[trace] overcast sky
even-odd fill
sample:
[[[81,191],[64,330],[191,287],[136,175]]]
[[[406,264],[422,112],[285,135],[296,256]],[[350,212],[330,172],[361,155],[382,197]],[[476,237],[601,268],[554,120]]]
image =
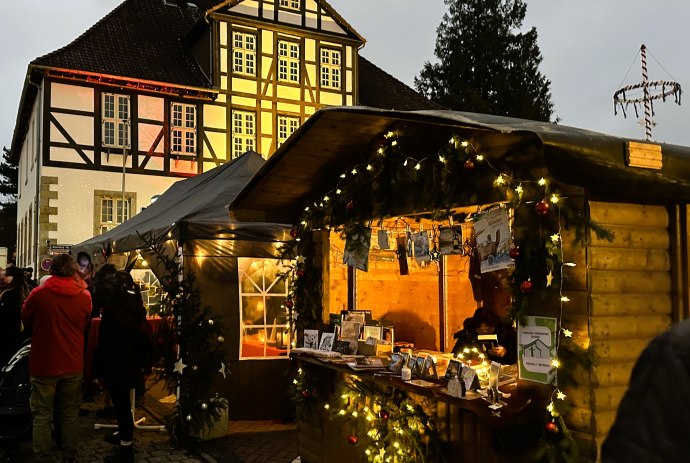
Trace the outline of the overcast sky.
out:
[[[690,89],[690,59],[686,49],[688,41],[687,29],[690,18],[690,0],[660,0],[656,2],[645,0],[525,0],[528,7],[524,27],[536,26],[539,36],[538,43],[544,59],[540,69],[552,84],[552,99],[561,124],[632,138],[644,138],[644,132],[631,107],[626,120],[621,114],[614,116],[612,94],[622,85],[636,83],[641,80],[639,48],[643,42],[648,48],[649,80],[676,80],[685,89]],[[0,30],[2,65],[0,69],[0,108],[0,145],[10,145],[27,65],[34,58],[68,44],[118,4],[120,0],[23,0],[4,2],[3,11],[6,20]],[[424,62],[432,60],[437,27],[446,9],[443,0],[329,0],[330,4],[368,41],[361,54],[411,87]],[[690,146],[690,101],[678,107],[671,101],[657,103],[653,138],[658,141]]]

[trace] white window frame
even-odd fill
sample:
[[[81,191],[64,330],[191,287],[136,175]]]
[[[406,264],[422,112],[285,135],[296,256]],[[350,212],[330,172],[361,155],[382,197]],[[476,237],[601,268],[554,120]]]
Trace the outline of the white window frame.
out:
[[[342,73],[341,68],[342,58],[342,54],[340,50],[329,48],[321,48],[320,53],[320,64],[321,74],[320,83],[322,88],[337,89],[342,89]]]
[[[276,335],[278,330],[290,331],[290,324],[288,318],[290,314],[287,308],[281,305],[285,311],[286,323],[274,324],[274,320],[266,320],[266,311],[269,305],[266,301],[270,298],[275,298],[282,302],[287,299],[289,287],[289,281],[284,282],[284,292],[273,292],[273,288],[280,279],[275,272],[284,273],[287,269],[280,260],[274,259],[248,258],[238,257],[238,280],[240,316],[240,334],[239,359],[288,359],[292,344],[290,335],[285,339],[286,355],[274,356],[268,356],[266,348],[272,334]],[[244,300],[250,298],[260,299],[263,304],[263,324],[254,324],[248,325],[244,324],[245,316]],[[263,331],[264,335],[264,341],[258,340],[263,343],[263,355],[257,356],[245,356],[243,352],[243,343],[245,336],[257,329],[257,335]],[[262,283],[260,288],[252,279],[253,291],[245,291],[242,282],[246,273],[245,268],[260,262],[262,266]],[[267,276],[271,278],[272,282],[267,281]]]
[[[277,143],[279,147],[295,132],[300,125],[300,118],[291,116],[278,115],[277,120]]]
[[[197,107],[194,105],[172,102],[171,105],[170,124],[171,128],[170,141],[170,147],[171,153],[176,154],[192,155],[196,154],[196,135]]]
[[[299,10],[301,6],[301,0],[280,0],[279,5],[282,8],[290,9],[295,10]]]
[[[131,110],[130,97],[126,95],[110,93],[102,93],[102,142],[103,146],[117,148],[130,148],[130,142]]]
[[[299,43],[283,40],[278,40],[278,80],[280,81],[294,83],[299,83],[300,79],[300,74],[299,70],[300,66],[300,47]]]
[[[256,113],[251,111],[233,110],[232,113],[232,157],[233,159],[250,150],[256,151]]]
[[[233,40],[232,65],[233,73],[256,76],[256,35],[239,31],[233,31]]]
[[[124,207],[122,193],[115,191],[96,190],[94,193],[94,234],[101,234],[119,225],[132,217],[136,206],[136,194],[131,192],[125,192]]]

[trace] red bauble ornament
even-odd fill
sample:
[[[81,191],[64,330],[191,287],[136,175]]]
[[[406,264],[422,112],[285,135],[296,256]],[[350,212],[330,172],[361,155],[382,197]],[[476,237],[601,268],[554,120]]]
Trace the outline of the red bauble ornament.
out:
[[[292,309],[294,306],[294,304],[292,300],[287,300],[289,301],[286,301],[285,305],[288,309]]]
[[[298,229],[296,228],[292,228],[290,231],[290,236],[293,238],[297,238],[298,234]]]
[[[301,278],[302,277],[306,274],[305,273],[304,271],[300,269],[301,270],[297,270],[296,275]]]
[[[544,200],[537,202],[535,205],[535,210],[538,215],[545,215],[549,212],[550,206],[550,204],[545,200]]]
[[[520,251],[518,247],[513,247],[515,248],[511,248],[509,252],[509,256],[510,258],[515,260],[516,259],[520,256]]]
[[[545,429],[549,432],[554,433],[558,433],[559,431],[558,425],[554,422],[550,421],[545,425]]]
[[[349,201],[346,206],[346,208],[348,211],[352,211],[354,208],[354,203],[351,201]]]
[[[380,418],[384,420],[388,420],[390,416],[389,412],[385,410],[381,410],[379,414]]]
[[[533,289],[533,285],[531,281],[529,280],[525,280],[527,281],[523,281],[520,285],[520,289],[523,294],[528,294],[532,293]]]
[[[309,397],[309,391],[307,390],[302,390],[301,393],[302,397],[306,398]]]
[[[354,434],[352,434],[348,436],[348,442],[353,445],[357,444],[358,440],[358,437]]]
[[[474,169],[475,167],[475,163],[470,159],[469,159],[465,161],[464,165],[464,169],[470,171]]]

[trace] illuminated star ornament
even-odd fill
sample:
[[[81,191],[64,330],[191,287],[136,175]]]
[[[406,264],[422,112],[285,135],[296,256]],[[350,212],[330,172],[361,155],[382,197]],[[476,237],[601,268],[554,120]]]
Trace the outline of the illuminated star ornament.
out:
[[[549,272],[546,277],[546,285],[547,287],[551,287],[553,282],[554,277],[552,271],[549,271]]]
[[[224,363],[225,362],[221,362],[221,366],[219,370],[218,370],[221,375],[222,373],[224,380],[226,377],[226,375],[228,372]]]
[[[296,259],[297,263],[299,264],[303,264],[305,261],[305,257],[303,256],[298,256]]]
[[[187,365],[184,364],[182,358],[180,358],[174,365],[174,372],[181,374],[183,374],[183,369],[186,368]]]

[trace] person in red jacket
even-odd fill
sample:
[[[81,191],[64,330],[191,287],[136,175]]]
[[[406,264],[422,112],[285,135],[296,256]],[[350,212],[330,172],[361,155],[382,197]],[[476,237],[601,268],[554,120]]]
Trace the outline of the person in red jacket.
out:
[[[77,263],[73,256],[62,254],[54,257],[51,266],[52,277],[42,286],[31,292],[22,309],[22,322],[33,333],[29,362],[29,372],[32,386],[30,400],[30,405],[33,417],[33,450],[36,461],[75,461],[79,437],[78,418],[82,394],[81,389],[84,361],[84,333],[90,319],[91,309],[91,296],[86,290],[86,285],[78,275]],[[56,409],[61,430],[60,450],[54,449],[51,437],[51,423]]]

